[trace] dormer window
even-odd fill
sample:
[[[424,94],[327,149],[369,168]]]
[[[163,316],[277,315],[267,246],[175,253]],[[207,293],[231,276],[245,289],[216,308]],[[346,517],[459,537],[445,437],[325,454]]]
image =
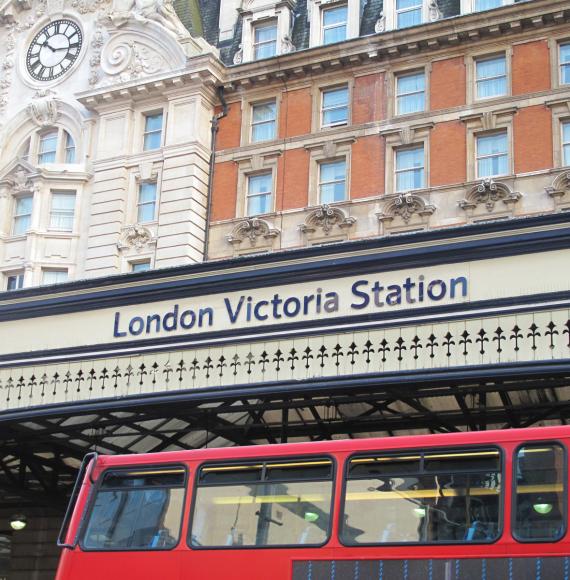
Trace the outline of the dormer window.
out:
[[[277,21],[271,21],[265,23],[256,25],[254,28],[254,60],[258,60],[272,57],[277,54]]]
[[[396,27],[399,29],[420,25],[422,21],[423,0],[396,0]]]
[[[57,164],[72,164],[77,163],[77,153],[75,141],[69,132],[62,128],[56,128],[54,127],[41,132],[36,133],[27,138],[19,149],[19,156],[30,163],[40,165]]]
[[[347,5],[340,5],[331,8],[323,9],[322,14],[322,43],[326,45],[346,40],[347,34],[348,9]]]

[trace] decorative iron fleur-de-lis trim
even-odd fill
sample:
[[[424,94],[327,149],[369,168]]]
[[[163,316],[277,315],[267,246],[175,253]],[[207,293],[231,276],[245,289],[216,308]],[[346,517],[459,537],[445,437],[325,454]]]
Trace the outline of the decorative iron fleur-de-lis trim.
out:
[[[381,342],[379,347],[378,352],[382,354],[382,358],[381,359],[383,363],[385,363],[387,359],[387,353],[391,351],[390,347],[388,346],[388,342],[384,337]]]
[[[81,389],[81,383],[85,380],[84,375],[83,377],[84,373],[81,368],[77,373],[77,378],[76,376],[75,381],[77,384],[76,392],[79,393]]]
[[[41,391],[40,395],[43,399],[45,395],[45,388],[48,383],[48,377],[46,373],[44,373],[41,377],[39,383],[41,387]]]
[[[169,361],[167,361],[164,366],[164,368],[162,372],[164,376],[165,384],[168,386],[170,382],[170,376],[174,371]]]
[[[148,371],[146,370],[146,366],[143,362],[138,368],[137,374],[140,378],[139,382],[139,386],[142,386],[144,383],[144,377],[148,375]]]
[[[335,359],[335,366],[338,367],[340,366],[340,358],[344,356],[341,345],[338,342],[333,349],[332,357]]]
[[[431,333],[427,340],[428,340],[427,344],[427,348],[429,348],[430,352],[429,356],[433,359],[435,356],[435,348],[439,346],[439,344],[437,341],[436,336],[432,333]]]
[[[324,359],[329,357],[329,356],[326,351],[327,351],[327,347],[325,345],[321,345],[321,346],[318,351],[317,356],[318,361],[319,359],[319,364],[321,368],[324,368],[325,364],[325,360]]]
[[[69,370],[65,373],[64,377],[63,382],[65,386],[65,390],[64,391],[65,395],[67,395],[69,391],[69,386],[73,380],[71,372]]]
[[[267,353],[265,349],[261,354],[259,359],[258,364],[261,365],[263,375],[266,371],[266,365],[270,362],[268,353]]]
[[[502,341],[506,340],[506,337],[502,328],[500,326],[495,330],[494,335],[495,335],[492,340],[496,342],[497,342],[497,352],[500,353],[503,351],[502,346]]]
[[[134,370],[133,365],[129,363],[126,368],[125,371],[124,376],[126,377],[127,381],[127,390],[130,386],[131,379],[134,375]]]
[[[241,366],[241,362],[239,361],[240,357],[237,353],[232,357],[232,361],[230,364],[231,369],[233,369],[233,373],[232,371],[233,376],[237,376],[238,371],[238,367]]]
[[[310,361],[314,359],[314,357],[311,353],[312,351],[311,347],[307,346],[303,352],[302,359],[305,363],[305,368],[308,369],[310,368]]]
[[[206,371],[206,379],[210,379],[210,372],[214,367],[212,363],[214,363],[213,362],[210,356],[208,356],[205,361],[205,363],[202,368]]]
[[[469,338],[470,334],[467,330],[464,330],[462,334],[460,336],[459,345],[463,347],[463,356],[467,356],[468,354],[468,344],[472,344],[472,340]]]
[[[521,331],[522,329],[517,325],[515,325],[512,330],[512,333],[510,337],[509,336],[510,340],[514,340],[515,345],[514,347],[514,351],[517,352],[520,350],[519,341],[523,339],[523,335]]]
[[[184,359],[181,359],[178,363],[175,371],[177,375],[178,379],[179,385],[181,385],[183,381],[184,375],[187,369],[186,368]]]
[[[375,351],[373,347],[373,343],[372,343],[369,338],[364,345],[364,347],[362,350],[362,354],[367,356],[366,357],[366,363],[370,365],[371,359],[371,354],[375,353]]]
[[[157,375],[159,368],[159,364],[155,361],[151,366],[151,368],[149,372],[151,379],[151,383],[154,391],[157,381]]]
[[[355,358],[359,353],[357,346],[354,341],[349,345],[347,352],[347,356],[351,357],[350,358],[350,364],[353,365],[355,364]]]
[[[444,340],[442,344],[446,349],[446,355],[448,358],[451,357],[451,347],[456,345],[455,341],[452,340],[453,336],[449,330],[444,336]]]
[[[101,372],[99,378],[101,381],[101,391],[105,390],[105,385],[106,381],[109,377],[108,370],[104,367]]]
[[[113,370],[112,378],[113,380],[113,388],[116,390],[118,387],[119,380],[122,376],[121,370],[119,366],[117,365]]]
[[[556,329],[556,324],[552,321],[550,321],[545,332],[545,336],[549,337],[550,341],[550,349],[554,349],[555,347],[554,337],[558,335],[559,335],[559,333]]]
[[[96,372],[93,368],[89,370],[88,377],[88,382],[89,386],[88,389],[90,392],[93,391],[93,382],[95,381],[96,377]]]
[[[6,382],[7,399],[6,400],[8,403],[10,400],[10,394],[14,387],[14,379],[11,377],[9,377]]]
[[[216,366],[219,370],[219,378],[223,377],[224,368],[228,367],[227,366],[226,361],[225,363],[226,359],[223,354],[218,358],[218,362]]]
[[[251,351],[250,351],[246,357],[246,361],[245,364],[247,368],[247,374],[250,375],[252,374],[252,367],[255,366],[256,362],[255,361],[255,357]]]
[[[565,329],[563,330],[563,334],[566,334],[568,337],[568,341],[567,345],[570,349],[570,319],[568,320],[567,320],[564,326],[565,326]]]
[[[538,330],[538,326],[533,322],[529,328],[530,332],[527,334],[527,338],[531,338],[532,342],[532,347],[531,345],[532,350],[537,350],[538,346],[537,345],[537,338],[541,336],[541,334]]]
[[[410,348],[413,352],[413,357],[415,361],[419,358],[418,351],[424,347],[421,344],[421,340],[417,335],[412,339],[411,343]]]
[[[480,348],[479,353],[484,356],[485,352],[485,343],[489,343],[489,339],[486,337],[487,333],[484,329],[480,329],[477,335],[476,341],[475,342],[480,344]]]
[[[194,358],[191,362],[188,370],[192,372],[192,380],[195,380],[197,374],[200,369],[200,364],[197,358]],[[183,372],[187,370],[184,366],[179,376],[181,377]],[[182,382],[182,378],[180,378],[179,381],[180,385]]]
[[[295,363],[300,359],[297,355],[297,350],[293,347],[289,352],[289,357],[288,355],[287,361],[291,363],[290,369],[293,371],[294,369],[295,371]]]
[[[52,386],[53,384],[52,395],[56,396],[57,388],[58,384],[62,381],[59,380],[60,376],[57,372],[55,372],[51,381]]]
[[[283,356],[283,352],[278,348],[273,359],[273,361],[276,365],[276,372],[280,372],[281,368],[281,364],[286,361],[285,360]]]
[[[403,359],[403,357],[402,353],[407,350],[407,348],[404,344],[405,340],[400,336],[395,342],[394,352],[397,352],[397,359],[400,363]]]

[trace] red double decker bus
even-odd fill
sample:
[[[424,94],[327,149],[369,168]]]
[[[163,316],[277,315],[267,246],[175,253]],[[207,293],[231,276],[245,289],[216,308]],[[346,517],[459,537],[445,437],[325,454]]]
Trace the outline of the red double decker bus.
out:
[[[155,455],[86,457],[59,539],[63,549],[56,580],[189,580],[543,580],[570,580],[570,542],[568,538],[568,453],[570,426],[533,429],[341,441],[161,453]]]

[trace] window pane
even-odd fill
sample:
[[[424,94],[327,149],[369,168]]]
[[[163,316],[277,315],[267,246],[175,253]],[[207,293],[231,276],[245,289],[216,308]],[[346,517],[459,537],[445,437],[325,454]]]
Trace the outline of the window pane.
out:
[[[47,285],[62,283],[66,282],[68,279],[68,270],[45,270],[42,274],[42,284]]]
[[[340,88],[324,91],[322,95],[322,125],[325,126],[345,124],[348,120],[348,87],[340,87]]]
[[[524,540],[552,540],[561,537],[565,530],[564,501],[566,494],[566,485],[564,477],[565,469],[565,453],[562,447],[557,445],[524,446],[517,454],[515,468],[516,488],[515,499],[515,518],[514,533],[517,538]]]
[[[564,44],[560,46],[560,54],[561,76],[561,84],[570,84],[570,44]]]
[[[159,113],[154,115],[147,115],[145,118],[145,132],[158,131],[162,130],[162,126],[163,114]]]
[[[417,147],[419,148],[397,150],[397,170],[403,170],[413,168],[418,168],[423,167],[424,163],[423,147]]]
[[[261,174],[263,175],[249,176],[249,194],[253,195],[261,193],[271,192],[271,182],[272,178],[271,174]]]
[[[333,162],[320,164],[320,203],[330,203],[338,201],[342,201],[346,199],[346,160],[342,160]]]
[[[56,161],[57,141],[58,135],[58,131],[54,131],[45,134],[40,137],[38,163],[42,164],[47,163],[52,163]]]
[[[488,10],[502,6],[502,0],[476,0],[475,5],[475,10],[478,11]]]
[[[272,212],[272,173],[252,176],[248,177],[248,189],[247,212],[248,216]]]
[[[276,55],[276,51],[277,45],[276,41],[277,33],[277,27],[274,23],[270,25],[255,27],[254,40],[254,59],[259,60],[257,59],[269,58]]]
[[[73,139],[69,133],[66,133],[66,152],[65,163],[75,163],[75,144]]]
[[[353,459],[349,467],[349,480],[346,487],[345,516],[341,530],[342,541],[350,544],[409,543],[489,542],[497,538],[499,532],[501,480],[499,451],[493,450],[462,452],[432,452],[424,454],[424,465],[431,465],[431,469],[422,468],[416,454],[407,461],[401,457],[395,457],[393,466],[391,457]]]
[[[397,82],[398,110],[398,114],[407,114],[425,110],[425,74],[422,72],[398,77]]]
[[[193,546],[222,546],[245,547],[291,545],[319,545],[325,542],[329,533],[332,492],[332,463],[329,459],[315,462],[304,461],[288,465],[284,462],[275,466],[267,465],[262,471],[259,465],[233,469],[222,466],[218,477],[212,477],[215,473],[201,474],[200,481],[212,481],[213,486],[200,485],[197,490],[194,514],[191,529],[191,542]]]
[[[478,177],[489,177],[508,174],[508,159],[506,155],[501,155],[478,160]]]
[[[101,550],[112,549],[167,549],[175,546],[178,540],[183,510],[184,488],[177,482],[173,483],[167,474],[163,477],[158,474],[149,479],[126,480],[122,486],[120,475],[104,485],[97,494],[87,527],[83,543],[84,548]]]
[[[161,148],[161,139],[163,119],[163,115],[161,112],[157,114],[145,116],[145,129],[143,149],[146,150],[151,150]]]
[[[31,217],[33,202],[33,196],[24,196],[16,198],[14,212],[13,235],[21,235],[25,233],[30,229],[31,223]]]
[[[507,137],[506,133],[501,133],[492,135],[480,136],[477,139],[477,151],[479,156],[487,155],[502,154],[507,153]]]
[[[342,6],[329,9],[323,11],[323,44],[329,44],[345,40],[347,36],[346,32],[347,12],[347,6]]]
[[[275,138],[275,129],[276,107],[276,103],[264,103],[266,104],[254,105],[252,112],[252,141],[255,142],[270,140]]]
[[[7,281],[7,291],[13,291],[18,289],[22,289],[24,286],[24,274],[15,274],[13,275],[9,275]]]
[[[501,56],[490,59],[481,60],[476,62],[477,86],[477,98],[488,98],[507,94],[506,61],[505,56]]]
[[[75,194],[61,193],[52,193],[52,203],[50,215],[50,229],[55,229],[63,231],[72,231],[73,227],[75,202]]]
[[[156,182],[144,182],[140,184],[139,193],[139,203],[151,202],[155,201],[156,197],[157,186]]]
[[[397,18],[397,28],[401,29],[413,26],[420,25],[422,22],[422,13],[421,9],[417,9],[403,12],[399,12]]]
[[[478,159],[477,168],[478,177],[488,177],[508,174],[507,133],[496,134],[477,137],[477,155]]]
[[[323,11],[323,26],[329,26],[341,23],[345,23],[347,19],[347,7],[345,6],[329,9]]]
[[[16,199],[16,214],[18,215],[31,214],[32,210],[33,202],[33,196],[23,196]]]
[[[264,194],[251,197],[248,200],[248,215],[251,216],[260,214],[269,213],[272,211],[271,204],[271,194]]]
[[[144,262],[132,263],[131,266],[131,272],[140,272],[149,271],[150,269],[150,261],[146,261]]]

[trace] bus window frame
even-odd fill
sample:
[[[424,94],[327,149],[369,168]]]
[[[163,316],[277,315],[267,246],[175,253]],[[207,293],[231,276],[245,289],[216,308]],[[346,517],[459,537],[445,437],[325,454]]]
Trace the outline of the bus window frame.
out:
[[[103,470],[99,475],[95,484],[92,488],[92,495],[89,500],[78,536],[79,540],[78,545],[82,552],[116,553],[133,552],[166,552],[174,550],[181,545],[183,528],[186,509],[190,476],[190,470],[188,466],[184,464],[176,463],[175,464],[127,465],[123,465],[116,467],[109,467]],[[184,483],[181,487],[185,490],[182,502],[182,511],[178,533],[178,538],[176,544],[170,547],[164,548],[109,548],[105,549],[85,547],[84,542],[85,536],[95,503],[98,494],[102,486],[105,476],[110,472],[127,472],[136,469],[142,471],[163,470],[171,469],[174,468],[180,468],[184,470]],[[156,486],[162,488],[167,486]]]
[[[505,511],[506,503],[505,499],[506,461],[506,453],[504,448],[499,444],[463,446],[457,448],[449,447],[431,447],[427,449],[414,448],[392,449],[388,451],[374,451],[353,453],[346,458],[344,467],[339,512],[338,526],[337,531],[339,544],[346,548],[395,547],[422,547],[486,545],[494,545],[504,537],[505,531]],[[492,541],[458,541],[436,542],[379,542],[357,543],[347,543],[342,535],[345,510],[349,468],[352,459],[369,457],[373,455],[385,457],[392,456],[402,456],[408,454],[424,454],[434,452],[439,452],[443,453],[450,452],[476,451],[497,450],[499,454],[499,460],[501,479],[501,490],[499,496],[499,517],[497,535]]]
[[[329,453],[320,455],[300,456],[281,456],[249,459],[245,460],[209,461],[202,462],[195,467],[192,497],[187,530],[186,543],[189,549],[199,551],[241,550],[300,549],[320,549],[330,543],[333,538],[333,529],[335,518],[335,506],[338,466],[337,458]],[[328,529],[325,541],[320,544],[285,544],[257,546],[253,545],[241,546],[197,546],[192,544],[192,532],[196,506],[196,498],[199,485],[200,472],[203,467],[208,466],[225,467],[260,464],[274,462],[290,462],[318,460],[327,459],[331,460],[332,468],[331,481],[332,487]],[[225,484],[211,484],[200,487],[225,487]],[[312,480],[316,481],[330,481],[328,480]]]
[[[557,543],[564,539],[568,533],[568,511],[569,507],[568,494],[570,487],[568,480],[568,466],[569,460],[568,453],[568,449],[564,442],[559,440],[533,440],[519,443],[513,451],[512,457],[511,482],[511,503],[510,507],[511,513],[510,522],[512,538],[518,543],[523,544],[550,544]],[[517,484],[516,479],[516,459],[520,450],[525,447],[533,447],[542,445],[549,446],[558,446],[562,448],[564,452],[564,456],[563,477],[562,481],[563,485],[562,509],[563,517],[563,530],[559,537],[555,539],[527,539],[519,538],[515,532],[516,516],[516,488]]]

